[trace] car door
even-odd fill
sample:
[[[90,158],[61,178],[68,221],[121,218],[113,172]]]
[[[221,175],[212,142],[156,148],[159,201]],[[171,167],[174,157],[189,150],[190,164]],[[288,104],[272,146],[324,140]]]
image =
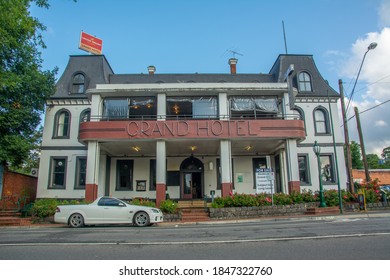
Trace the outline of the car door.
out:
[[[131,214],[128,205],[127,205],[123,202],[117,199],[113,198],[106,198],[103,203],[104,203],[103,208],[103,214],[105,223],[131,223]]]

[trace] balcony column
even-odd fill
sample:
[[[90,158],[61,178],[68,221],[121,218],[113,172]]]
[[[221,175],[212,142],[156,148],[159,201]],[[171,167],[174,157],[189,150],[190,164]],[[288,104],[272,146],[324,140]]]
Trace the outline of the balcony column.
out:
[[[232,185],[233,187],[232,180],[233,176],[232,175],[232,168],[231,163],[232,165],[231,148],[231,141],[226,139],[222,139],[220,142],[220,147],[221,155],[220,153],[221,173],[221,184],[222,182],[221,191],[221,196],[224,197],[228,196],[232,191]]]
[[[91,98],[91,121],[99,121],[99,118],[97,117],[101,117],[103,115],[102,112],[103,108],[102,110],[103,103],[102,105],[102,99],[100,95],[98,94],[93,94]]]
[[[157,140],[156,145],[156,206],[159,207],[160,203],[166,199],[166,142],[163,140]]]
[[[158,93],[157,98],[157,120],[165,120],[166,118],[166,94],[164,93]]]
[[[286,162],[288,181],[288,189],[289,193],[293,192],[294,191],[300,192],[299,168],[298,163],[298,151],[297,149],[296,140],[292,139],[287,139],[286,142]]]
[[[93,201],[97,198],[98,194],[99,167],[100,157],[100,144],[96,141],[89,141],[88,144],[87,170],[86,174],[86,178],[85,199],[88,201]]]
[[[228,98],[226,93],[219,93],[218,99],[219,103],[219,119],[222,120],[228,120],[229,110],[229,103]]]

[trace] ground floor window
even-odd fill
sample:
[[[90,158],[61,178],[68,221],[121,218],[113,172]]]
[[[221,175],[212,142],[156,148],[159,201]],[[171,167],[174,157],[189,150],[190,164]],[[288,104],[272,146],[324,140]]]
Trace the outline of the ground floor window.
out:
[[[86,180],[86,176],[87,158],[85,157],[77,157],[76,162],[76,174],[75,189],[85,189]]]
[[[67,157],[52,157],[51,160],[50,173],[50,177],[49,188],[61,189],[65,189],[66,183],[66,177],[67,161]]]
[[[154,159],[150,159],[150,166],[149,170],[150,170],[149,186],[149,190],[151,191],[155,191],[156,189],[156,160]]]
[[[133,189],[133,183],[132,185],[133,177],[133,160],[118,160],[117,163],[116,185],[116,190],[119,191],[132,191]]]
[[[299,173],[300,183],[303,185],[309,185],[310,183],[309,169],[308,160],[308,156],[306,155],[298,155],[298,161]]]
[[[253,171],[252,169],[253,175],[253,188],[256,189],[256,181],[257,183],[256,176],[256,169],[265,168],[267,168],[267,161],[266,157],[262,157],[260,158],[254,158],[252,159],[253,167]]]
[[[321,169],[322,181],[325,183],[333,183],[336,181],[335,178],[334,166],[333,162],[332,157],[331,155],[321,155],[320,158]]]

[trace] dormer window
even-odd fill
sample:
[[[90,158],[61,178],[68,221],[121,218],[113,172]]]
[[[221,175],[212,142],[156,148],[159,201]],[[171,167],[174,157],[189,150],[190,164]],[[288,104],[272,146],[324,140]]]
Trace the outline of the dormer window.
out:
[[[302,92],[311,92],[312,90],[311,80],[311,76],[306,72],[301,72],[298,76],[298,83],[299,91]]]
[[[81,94],[85,93],[85,78],[84,74],[80,73],[78,73],[73,76],[72,85],[72,93],[75,94]]]

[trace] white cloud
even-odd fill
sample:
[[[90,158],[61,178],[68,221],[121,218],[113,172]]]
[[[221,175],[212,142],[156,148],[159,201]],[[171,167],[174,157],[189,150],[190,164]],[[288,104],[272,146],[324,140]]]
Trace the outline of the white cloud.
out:
[[[376,128],[377,127],[381,127],[388,126],[387,122],[383,120],[376,120],[375,123]]]
[[[360,114],[362,129],[367,153],[376,153],[380,154],[383,148],[390,146],[390,131],[385,120],[390,120],[390,102],[382,105],[371,110],[367,110],[390,99],[390,27],[385,27],[379,32],[375,32],[369,33],[363,38],[358,39],[352,46],[350,59],[344,65],[341,70],[343,75],[354,81],[361,62],[368,46],[373,42],[378,43],[377,48],[368,52],[365,59],[354,94],[352,105],[358,107]],[[356,120],[351,120],[349,124],[351,140],[359,141],[356,128]],[[353,116],[353,110],[349,109],[349,116]],[[390,0],[387,0],[388,4],[390,4]],[[361,84],[367,83],[365,86]]]

